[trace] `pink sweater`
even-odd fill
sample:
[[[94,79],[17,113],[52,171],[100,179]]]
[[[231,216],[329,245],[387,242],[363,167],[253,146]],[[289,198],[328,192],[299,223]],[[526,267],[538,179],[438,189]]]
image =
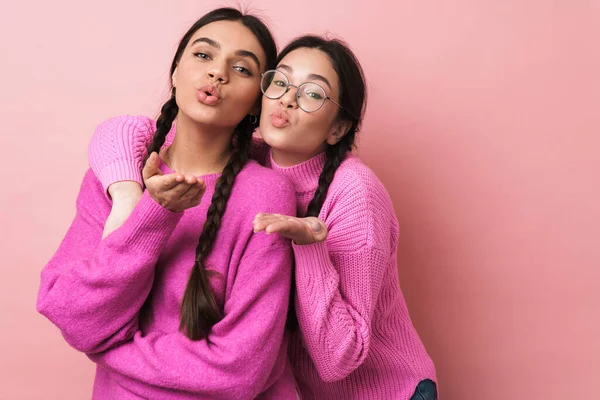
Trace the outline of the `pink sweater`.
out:
[[[341,165],[336,173],[319,216],[328,226],[328,236],[325,242],[308,245],[294,245],[297,296],[295,302],[301,331],[291,334],[289,354],[304,399],[394,399],[407,400],[412,396],[419,381],[426,379],[436,380],[435,369],[412,323],[399,286],[397,268],[398,224],[389,195],[374,173],[352,154]],[[146,152],[146,146],[154,131],[154,121],[144,117],[120,117],[103,123],[95,134],[90,147],[90,164],[105,188],[116,181],[133,180],[140,182],[139,169]],[[255,151],[261,162],[289,178],[295,186],[297,215],[304,215],[316,188],[325,160],[323,153],[299,165],[285,169],[275,164],[263,147]]]
[[[205,340],[191,341],[179,331],[180,303],[195,256],[195,250],[210,201],[203,201],[200,206],[178,213],[171,212],[156,203],[146,192],[124,225],[101,241],[103,225],[111,209],[111,203],[91,169],[85,176],[77,201],[77,214],[57,252],[43,270],[37,304],[38,311],[59,327],[68,343],[76,349],[86,353],[97,365],[93,394],[93,399],[250,399],[254,398],[295,399],[295,384],[287,356],[287,342],[283,335],[289,299],[292,259],[291,244],[277,235],[253,234],[252,223],[255,214],[265,210],[282,213],[294,213],[294,191],[290,184],[275,173],[252,161],[238,174],[213,250],[205,263],[215,272],[210,281],[224,319],[214,326],[209,336],[210,344]],[[211,199],[219,174],[205,176],[207,191],[203,199]],[[140,309],[150,294],[150,312],[140,316]],[[170,172],[163,163],[162,171]]]

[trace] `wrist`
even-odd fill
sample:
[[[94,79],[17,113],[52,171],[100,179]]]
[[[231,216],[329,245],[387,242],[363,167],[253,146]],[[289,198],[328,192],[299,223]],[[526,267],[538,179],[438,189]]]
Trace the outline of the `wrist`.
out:
[[[116,182],[110,185],[108,189],[109,196],[113,199],[113,201],[117,200],[130,201],[136,201],[140,199],[143,193],[143,190],[139,183],[132,181],[119,181],[121,182]]]

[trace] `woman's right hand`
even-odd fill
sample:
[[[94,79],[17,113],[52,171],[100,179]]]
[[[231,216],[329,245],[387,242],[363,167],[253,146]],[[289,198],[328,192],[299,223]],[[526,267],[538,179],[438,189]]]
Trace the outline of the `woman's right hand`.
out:
[[[199,205],[206,190],[206,186],[204,181],[193,176],[185,176],[179,173],[163,174],[159,168],[159,157],[157,153],[153,152],[147,160],[142,172],[144,183],[149,194],[157,203],[171,211],[176,212],[180,212]]]

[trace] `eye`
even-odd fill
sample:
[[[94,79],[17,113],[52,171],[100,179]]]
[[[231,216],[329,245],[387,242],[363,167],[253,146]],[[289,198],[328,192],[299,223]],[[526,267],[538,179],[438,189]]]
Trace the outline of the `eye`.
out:
[[[322,95],[316,92],[307,92],[307,95],[312,99],[319,100],[323,98]]]
[[[207,60],[211,58],[208,54],[200,52],[196,52],[198,53],[194,53],[194,56],[199,57],[197,58],[205,59]]]
[[[234,70],[235,69],[241,73],[245,75],[250,76],[252,75],[250,71],[244,67],[240,66],[234,66]]]
[[[281,87],[285,87],[286,85],[286,83],[284,81],[280,80],[274,80],[273,83],[278,86]]]

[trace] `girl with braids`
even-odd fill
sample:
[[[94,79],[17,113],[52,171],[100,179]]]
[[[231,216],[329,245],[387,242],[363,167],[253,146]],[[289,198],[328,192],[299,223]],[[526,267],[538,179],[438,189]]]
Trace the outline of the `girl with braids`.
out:
[[[84,178],[77,202],[77,215],[54,257],[42,271],[37,309],[59,327],[68,343],[97,363],[93,399],[211,399],[296,398],[295,384],[288,359],[284,329],[289,301],[292,266],[291,241],[277,235],[255,234],[252,229],[253,218],[259,211],[293,214],[295,210],[294,190],[290,183],[273,171],[247,159],[258,119],[261,73],[275,65],[276,47],[268,28],[259,20],[233,9],[217,9],[198,20],[182,38],[171,66],[172,92],[152,130],[149,165],[157,164],[159,150],[165,162],[157,165],[161,173],[143,171],[146,188],[124,225],[102,238],[103,229],[112,206],[104,188],[90,170]],[[186,173],[185,191],[179,190],[182,186],[160,175],[171,176],[174,169]],[[177,136],[170,146],[162,147],[175,119],[177,123]],[[169,198],[163,195],[167,189],[178,196]]]
[[[260,133],[266,145],[255,149],[254,155],[262,163],[290,179],[296,190],[296,215],[260,212],[252,222],[256,232],[277,233],[292,240],[295,259],[295,291],[294,296],[296,327],[291,326],[289,355],[301,393],[305,399],[372,399],[429,400],[437,398],[435,369],[412,323],[399,286],[397,267],[398,224],[389,195],[374,173],[351,152],[360,127],[366,101],[366,90],[361,65],[347,46],[340,41],[305,35],[293,41],[278,56],[276,69],[263,74],[262,87],[263,94]],[[90,157],[92,167],[105,186],[140,185],[139,173],[131,176],[109,168],[114,160],[129,166],[140,165],[146,155],[135,145],[149,140],[148,132],[125,123],[101,125],[91,144]],[[123,208],[127,215],[126,202],[115,199],[115,209]],[[189,184],[183,181],[179,185],[185,189]],[[135,199],[133,190],[124,189]],[[102,146],[113,141],[117,146]]]

